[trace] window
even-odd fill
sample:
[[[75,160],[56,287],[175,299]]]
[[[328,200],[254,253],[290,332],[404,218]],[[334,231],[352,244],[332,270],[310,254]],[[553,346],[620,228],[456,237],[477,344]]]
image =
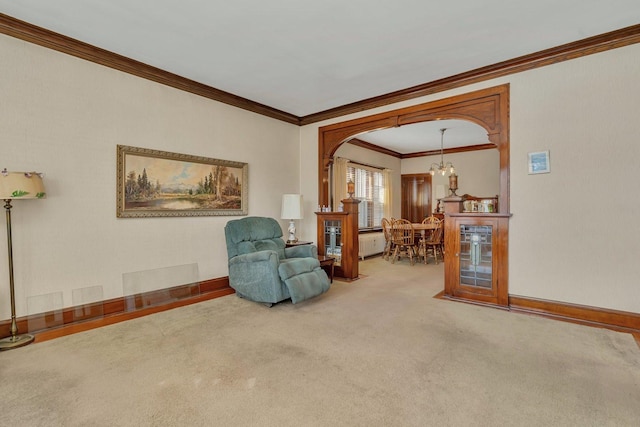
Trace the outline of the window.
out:
[[[347,168],[347,181],[352,180],[355,185],[355,192],[354,197],[362,201],[358,206],[359,212],[359,229],[381,227],[381,221],[384,215],[384,193],[385,189],[384,182],[384,175],[381,171],[358,165],[349,165]]]

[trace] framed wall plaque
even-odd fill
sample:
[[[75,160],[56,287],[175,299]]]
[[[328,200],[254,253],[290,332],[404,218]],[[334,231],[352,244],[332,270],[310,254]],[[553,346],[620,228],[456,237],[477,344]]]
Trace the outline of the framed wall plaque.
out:
[[[533,174],[550,173],[549,152],[548,150],[546,151],[534,152],[528,153],[528,174]]]

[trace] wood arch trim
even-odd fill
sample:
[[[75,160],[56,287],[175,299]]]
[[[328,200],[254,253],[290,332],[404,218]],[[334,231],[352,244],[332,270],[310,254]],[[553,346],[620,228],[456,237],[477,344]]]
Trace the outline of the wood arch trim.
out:
[[[366,132],[390,128],[408,124],[445,119],[461,119],[473,122],[483,127],[487,132],[489,140],[499,149],[500,165],[500,194],[499,213],[509,213],[509,84],[498,86],[431,102],[326,126],[319,128],[319,180],[318,205],[329,205],[329,169],[333,161],[333,156],[336,150],[349,139]]]

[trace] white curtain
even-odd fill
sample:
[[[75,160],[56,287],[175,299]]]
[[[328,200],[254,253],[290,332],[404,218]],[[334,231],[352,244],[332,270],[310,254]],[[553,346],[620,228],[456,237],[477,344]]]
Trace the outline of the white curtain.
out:
[[[338,207],[340,206],[341,200],[348,198],[347,187],[347,166],[350,160],[337,157],[334,160],[332,167],[332,175],[333,179],[332,182],[333,186],[332,190],[333,200],[333,211],[338,211]]]
[[[383,172],[384,197],[384,218],[390,219],[392,216],[392,181],[391,176],[392,170],[388,169],[384,169]]]

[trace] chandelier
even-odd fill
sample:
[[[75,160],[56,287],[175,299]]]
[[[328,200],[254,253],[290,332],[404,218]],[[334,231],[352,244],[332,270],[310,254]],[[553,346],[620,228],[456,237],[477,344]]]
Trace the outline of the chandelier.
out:
[[[451,175],[455,173],[455,168],[451,162],[443,163],[443,144],[444,132],[448,129],[446,128],[440,129],[441,135],[441,159],[439,164],[435,163],[432,163],[429,172],[433,176],[438,171],[443,177],[446,173],[448,169]]]

